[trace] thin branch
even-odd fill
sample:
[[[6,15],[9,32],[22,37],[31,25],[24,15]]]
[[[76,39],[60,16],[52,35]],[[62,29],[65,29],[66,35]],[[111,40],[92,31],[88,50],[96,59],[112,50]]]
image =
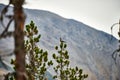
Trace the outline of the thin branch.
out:
[[[1,36],[0,34],[0,39],[3,38],[10,37],[14,35],[14,32],[10,31],[8,32],[7,32],[3,35]]]
[[[8,54],[6,54],[0,55],[0,57],[12,56],[14,53],[12,52]]]
[[[10,5],[10,3],[6,6],[5,6],[1,12],[0,19],[0,21],[3,27],[5,28],[5,26],[3,22],[3,16],[7,13],[9,5]]]
[[[114,26],[120,23],[114,23],[111,27],[111,41],[112,39],[113,32],[112,31]]]
[[[112,54],[112,58],[114,59],[115,63],[116,64],[117,52],[116,54],[117,50],[115,50]]]
[[[14,19],[15,18],[11,18],[7,25],[7,26],[4,30],[0,36],[0,38],[5,37],[8,35],[9,37],[11,33],[8,34],[8,30],[10,26],[10,25]]]
[[[112,57],[114,60],[116,65],[116,61],[117,57],[119,51],[120,53],[120,48],[116,50],[112,53]]]
[[[112,31],[113,27],[118,24],[120,23],[114,23],[111,27],[111,31]]]
[[[120,53],[120,46],[119,44],[119,48],[115,50],[112,54],[112,58],[114,59],[116,65],[116,61],[117,57],[119,51]],[[114,23],[111,27],[111,35],[112,33],[113,34],[112,32],[113,28],[115,25],[119,25],[118,28],[119,26],[118,36],[120,37],[120,21],[119,19],[119,23]],[[111,40],[112,39],[112,35],[111,36]],[[118,40],[119,42],[120,44],[120,40]]]
[[[4,33],[8,31],[9,27],[13,20],[13,18],[11,18],[8,24],[7,25],[7,26],[1,35],[2,35],[6,34]]]

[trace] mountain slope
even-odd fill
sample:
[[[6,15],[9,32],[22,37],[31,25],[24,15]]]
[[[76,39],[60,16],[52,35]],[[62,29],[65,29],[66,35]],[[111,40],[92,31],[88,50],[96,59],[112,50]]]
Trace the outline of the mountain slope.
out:
[[[117,38],[116,40],[113,36],[111,41],[111,35],[110,35],[106,33],[95,29],[90,27],[89,26],[75,20],[71,19],[66,19],[56,14],[52,13],[48,11],[39,10],[25,9],[25,13],[27,14],[26,23],[27,24],[29,24],[32,19],[38,27],[39,31],[42,36],[39,44],[41,48],[44,48],[50,52],[50,53],[49,57],[54,51],[54,46],[59,44],[59,38],[61,37],[68,45],[68,50],[70,54],[71,66],[73,67],[78,66],[83,69],[84,73],[88,73],[89,76],[87,80],[120,80],[119,74],[120,76],[119,66],[117,65],[115,65],[114,61],[111,56],[112,52],[117,48]],[[9,49],[8,53],[9,52],[12,51],[13,48],[14,48],[13,43],[13,40],[10,38],[6,38],[8,39],[4,39],[0,40],[0,48],[1,52],[6,53],[8,52],[5,52]],[[12,41],[6,43],[7,40]],[[50,71],[53,75],[53,71],[51,70]],[[1,29],[0,29],[1,32],[3,30]],[[0,7],[1,9],[1,5]],[[11,47],[12,45],[13,47]],[[9,45],[11,46],[8,46]]]
[[[58,44],[60,36],[63,40],[67,41],[69,51],[72,64],[72,66],[75,65],[77,65],[84,68],[83,69],[87,72],[91,74],[89,74],[89,79],[92,80],[111,80],[109,79],[115,80],[115,75],[119,75],[118,69],[113,60],[111,57],[112,52],[117,48],[117,41],[114,37],[111,41],[111,36],[106,33],[94,29],[80,22],[70,19],[65,19],[55,14],[51,13],[47,11],[30,10],[26,10],[27,18],[27,23],[31,22],[30,21],[32,19],[39,28],[41,35],[42,33],[42,38],[40,43],[41,45],[49,50],[54,49],[54,45]]]

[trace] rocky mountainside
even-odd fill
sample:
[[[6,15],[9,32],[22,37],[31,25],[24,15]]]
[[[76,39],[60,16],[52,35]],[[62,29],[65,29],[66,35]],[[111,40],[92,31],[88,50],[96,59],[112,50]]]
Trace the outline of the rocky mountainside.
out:
[[[71,19],[67,19],[60,16],[51,12],[42,10],[25,9],[25,12],[27,16],[26,20],[26,24],[29,24],[32,19],[38,27],[39,31],[42,36],[40,41],[38,45],[42,48],[48,50],[50,58],[51,58],[51,54],[56,51],[54,51],[54,47],[55,45],[59,45],[59,41],[60,37],[66,42],[68,46],[68,50],[70,55],[71,65],[73,67],[78,66],[83,69],[84,73],[86,73],[90,76],[85,80],[120,80],[120,73],[119,64],[115,64],[114,61],[111,56],[114,50],[117,49],[118,45],[117,45],[118,43],[116,38],[112,37],[112,40],[110,35],[102,31],[97,30],[81,22]],[[7,38],[5,39],[1,39],[0,42],[0,54],[7,54],[12,52],[14,47],[13,40],[12,38]],[[4,58],[6,62],[9,62],[9,56],[8,58]],[[0,3],[0,12],[3,7],[2,3],[1,5]],[[1,26],[0,28],[0,32],[2,32],[3,28]],[[54,74],[52,70],[49,70],[51,74]],[[12,11],[8,12],[11,13],[11,12]],[[12,31],[12,28],[11,29]]]

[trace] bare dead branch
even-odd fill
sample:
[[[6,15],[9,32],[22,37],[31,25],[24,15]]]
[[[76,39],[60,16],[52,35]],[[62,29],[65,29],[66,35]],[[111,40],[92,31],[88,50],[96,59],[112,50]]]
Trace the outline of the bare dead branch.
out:
[[[120,24],[118,23],[114,23],[111,27],[111,39],[112,41],[113,29],[114,26]]]
[[[4,57],[11,56],[15,53],[12,52],[8,54],[4,54],[0,55],[0,57]]]
[[[120,54],[118,54],[120,52],[120,46],[119,44],[119,48],[115,50],[112,54],[112,58],[114,59],[116,65],[116,60],[118,55],[120,56]],[[111,34],[114,34],[112,32],[113,28],[115,25],[119,25],[118,28],[119,26],[118,36],[120,37],[120,19],[118,23],[114,23],[111,27]],[[120,40],[117,41],[120,43]],[[111,38],[112,40],[112,35]]]
[[[3,38],[14,36],[14,32],[8,31],[10,32],[6,32],[4,35],[0,36],[0,39]]]
[[[112,57],[114,60],[116,65],[117,53],[120,49],[118,49],[116,50],[112,53]]]
[[[13,15],[5,15],[6,18],[11,19],[13,18]]]
[[[0,36],[0,38],[5,37],[7,37],[7,35],[9,36],[13,33],[9,32],[8,31],[8,30],[10,26],[10,25],[12,22],[14,18],[11,18],[7,25],[7,26],[4,30]]]
[[[5,18],[3,18],[6,13],[7,13],[10,3],[6,6],[5,6],[1,12],[0,19],[0,21],[3,27],[5,28],[5,26],[3,20]]]

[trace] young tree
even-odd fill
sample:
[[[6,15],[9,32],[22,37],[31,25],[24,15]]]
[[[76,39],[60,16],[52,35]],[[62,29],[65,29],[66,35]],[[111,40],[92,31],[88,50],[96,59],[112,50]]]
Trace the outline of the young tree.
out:
[[[67,80],[83,80],[89,76],[87,74],[83,74],[82,71],[82,69],[79,69],[76,65],[76,68],[72,68],[68,65],[70,64],[68,51],[66,49],[67,45],[60,37],[60,45],[55,47],[56,51],[57,49],[58,54],[57,56],[54,52],[53,57],[53,58],[56,62],[57,64],[54,68],[54,70],[56,73],[55,77],[54,75],[53,77],[54,79]]]
[[[46,80],[47,78],[46,74],[47,70],[49,67],[49,66],[53,65],[52,61],[50,61],[52,60],[48,61],[48,52],[43,50],[44,49],[40,49],[37,45],[37,43],[38,43],[41,36],[42,35],[38,35],[38,31],[37,26],[36,27],[33,21],[31,21],[31,23],[27,25],[26,24],[25,34],[27,37],[24,43],[25,45],[26,61],[26,70],[28,77],[29,80],[38,80],[36,79],[42,80]],[[15,65],[15,62],[12,58],[11,63],[11,64]],[[14,75],[13,77],[8,78],[11,79],[9,78],[14,79]]]
[[[42,35],[38,35],[38,30],[33,21],[30,21],[32,22],[28,25],[26,25],[26,28],[25,33],[27,36],[27,38],[24,43],[25,43],[26,59],[26,70],[28,75],[28,79],[31,80],[38,80],[36,79],[42,80],[46,80],[47,78],[45,74],[49,66],[53,65],[53,62],[48,60],[48,53],[47,51],[43,51],[43,49],[41,49],[37,46],[37,42],[38,43],[41,36]],[[67,45],[60,37],[60,45],[59,47],[57,46],[54,48],[58,51],[58,55],[54,54],[53,53],[53,58],[57,63],[57,64],[54,68],[54,70],[57,74],[54,76],[53,77],[54,79],[67,80],[84,80],[89,75],[83,74],[82,69],[80,69],[76,66],[75,68],[71,68],[69,65],[70,61],[69,60],[69,55],[67,49],[66,51]],[[11,60],[11,64],[13,64],[16,62],[13,60]],[[12,80],[15,78],[10,75],[9,79],[11,78]]]
[[[27,36],[27,40],[25,40],[26,57],[27,58],[26,63],[27,63],[26,66],[27,71],[29,79],[30,80],[37,80],[37,79],[41,80],[45,80],[47,78],[45,74],[47,70],[48,67],[53,64],[52,61],[48,61],[48,53],[49,52],[45,51],[44,50],[39,48],[36,43],[38,43],[41,36],[42,35],[36,35],[38,34],[38,30],[33,21],[30,21],[32,22],[28,25],[26,25],[26,28],[25,33]]]
[[[68,46],[63,42],[65,41],[60,40],[60,46],[59,47],[57,46],[54,48],[58,51],[58,55],[54,54],[53,53],[53,58],[57,63],[57,64],[54,68],[54,69],[57,74],[53,77],[59,79],[60,77],[60,80],[66,80],[67,75],[65,74],[65,70],[68,69],[69,63],[69,61],[68,58],[69,60],[68,51],[64,49]],[[60,49],[59,50],[59,48],[60,48]],[[58,76],[58,74],[59,74],[59,75]]]

